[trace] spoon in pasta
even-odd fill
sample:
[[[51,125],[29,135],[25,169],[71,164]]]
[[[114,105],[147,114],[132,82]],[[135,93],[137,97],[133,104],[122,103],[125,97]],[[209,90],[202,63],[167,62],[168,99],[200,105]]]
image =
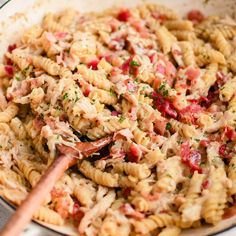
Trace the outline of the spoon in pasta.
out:
[[[20,234],[24,230],[25,226],[29,223],[34,213],[40,206],[43,203],[44,197],[48,195],[54,186],[56,182],[66,170],[77,163],[78,159],[83,159],[88,157],[99,150],[107,145],[112,141],[112,137],[109,136],[93,142],[80,142],[76,143],[75,149],[69,147],[63,146],[59,146],[57,147],[59,151],[62,155],[55,159],[54,161],[45,172],[37,184],[27,196],[26,198],[15,212],[11,217],[3,228],[0,232],[0,236],[16,236]]]

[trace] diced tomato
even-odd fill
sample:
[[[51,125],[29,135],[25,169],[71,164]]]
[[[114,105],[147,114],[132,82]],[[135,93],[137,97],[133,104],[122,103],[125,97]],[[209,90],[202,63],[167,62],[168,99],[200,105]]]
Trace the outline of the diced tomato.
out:
[[[210,182],[207,178],[202,184],[202,188],[204,189],[208,189],[210,186]]]
[[[168,115],[173,118],[176,118],[178,114],[177,114],[176,110],[175,110],[173,105],[171,104],[169,100],[165,99],[159,94],[158,95],[155,91],[153,94],[154,103],[156,107],[162,114],[164,116]]]
[[[13,66],[9,65],[5,65],[5,67],[4,68],[8,76],[11,76],[9,77],[13,76],[14,70]]]
[[[188,20],[198,23],[204,20],[205,17],[204,16],[202,12],[198,10],[192,10],[188,12],[187,17]]]
[[[224,130],[224,133],[226,137],[230,140],[234,140],[236,137],[236,133],[234,129],[230,127],[226,126]]]
[[[199,144],[203,147],[207,147],[208,146],[210,142],[207,140],[201,140]]]
[[[126,198],[130,195],[132,188],[130,187],[126,187],[128,188],[124,188],[122,191],[122,195]]]
[[[87,63],[87,67],[92,69],[93,70],[97,70],[98,69],[97,66],[99,62],[99,60],[92,60],[94,61],[89,61],[91,62]]]
[[[129,150],[127,154],[128,158],[129,161],[132,162],[137,162],[135,163],[139,162],[140,159],[142,154],[141,150],[139,149],[137,145],[133,144],[131,144]]]
[[[129,10],[128,9],[125,9],[121,10],[118,14],[117,19],[124,22],[127,22],[131,15]]]
[[[220,146],[218,152],[220,156],[220,157],[225,158],[231,158],[232,156],[229,149],[226,144],[224,144]]]
[[[13,50],[16,49],[17,45],[15,44],[11,44],[13,45],[9,45],[7,50],[8,50],[9,53],[12,53]]]
[[[190,150],[190,145],[188,141],[187,141],[181,144],[181,154],[182,162],[188,166],[193,171],[199,171],[197,172],[202,173],[202,170],[200,166],[201,160],[201,155],[198,151],[194,150]]]
[[[120,114],[116,111],[112,111],[111,114],[113,116],[118,116]]]
[[[88,97],[91,91],[91,90],[90,86],[86,86],[86,87],[83,91],[83,95],[87,97]]]
[[[124,74],[128,74],[130,69],[130,64],[132,60],[132,57],[131,57],[123,63],[120,69],[122,70]]]

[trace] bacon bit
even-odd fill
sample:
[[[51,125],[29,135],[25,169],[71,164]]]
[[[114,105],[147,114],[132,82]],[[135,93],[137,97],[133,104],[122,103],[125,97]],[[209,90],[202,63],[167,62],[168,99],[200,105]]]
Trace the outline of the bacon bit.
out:
[[[45,123],[42,119],[38,118],[35,118],[33,121],[33,126],[38,130],[36,131],[41,131],[42,127],[46,124]]]
[[[219,72],[216,72],[217,83],[219,87],[223,86],[227,81],[227,80],[230,78],[221,71],[217,71]]]
[[[9,45],[7,50],[9,53],[13,53],[11,52],[18,47],[17,46],[16,44],[11,44],[13,45]]]
[[[145,193],[142,193],[142,195],[146,200],[150,201],[154,201],[159,200],[161,196],[160,193],[154,193],[154,195],[149,194]]]
[[[98,69],[97,66],[99,62],[99,60],[92,60],[94,61],[89,61],[91,62],[87,63],[87,67],[92,69],[93,70],[97,70]]]
[[[133,143],[132,143],[129,148],[129,150],[127,154],[128,158],[129,161],[132,162],[138,163],[142,155],[142,151],[139,149],[138,145],[136,145]]]
[[[63,62],[64,56],[62,50],[59,55],[56,56],[56,60],[57,64],[62,64],[63,66],[64,60]]]
[[[127,187],[127,188],[122,189],[122,195],[126,198],[131,194],[132,188],[131,187]]]
[[[182,51],[178,50],[179,49],[176,49],[172,50],[173,55],[180,56],[183,54]]]
[[[116,111],[112,111],[111,114],[113,116],[118,116],[120,114]]]
[[[233,203],[235,204],[231,207],[227,209],[226,210],[224,213],[222,218],[225,219],[231,218],[232,217],[236,215],[236,203]]]
[[[197,10],[192,10],[190,11],[189,11],[187,15],[187,19],[194,22],[195,23],[199,23],[204,20],[205,17],[201,11]]]
[[[66,194],[67,193],[62,190],[59,190],[54,187],[51,191],[51,195],[53,199],[56,198],[65,197]]]
[[[156,71],[163,75],[165,75],[166,71],[166,68],[161,64],[157,64],[156,69]]]
[[[73,220],[74,220],[76,225],[78,225],[82,219],[84,215],[84,211],[83,213],[80,209],[80,207],[78,203],[74,203],[72,212],[71,216]]]
[[[145,215],[140,212],[132,208],[130,204],[126,203],[124,204],[119,208],[122,213],[126,215],[134,218],[138,220],[144,219]]]
[[[164,14],[159,13],[157,12],[153,12],[152,15],[153,18],[157,20],[161,23],[167,19],[167,16]]]
[[[68,198],[64,196],[62,197],[60,197],[56,199],[55,209],[60,216],[64,219],[68,218],[69,216],[69,209],[70,203]]]
[[[198,67],[197,69],[193,68],[188,68],[186,72],[185,71],[185,75],[186,75],[188,80],[195,82],[200,75],[200,70]]]
[[[128,9],[125,9],[121,10],[118,14],[117,18],[118,20],[123,22],[127,22],[131,15],[129,10]]]
[[[158,131],[161,135],[165,135],[164,134],[166,130],[167,121],[165,120],[159,120],[159,119],[155,121],[155,125],[154,128],[155,126],[155,131]]]
[[[204,189],[208,189],[210,186],[210,182],[207,178],[202,184],[202,188]]]
[[[197,173],[202,173],[202,168],[200,167],[201,159],[201,155],[198,151],[194,150],[191,151],[189,141],[185,141],[185,142],[181,144],[181,154],[182,162],[185,164],[190,167],[191,171],[193,171],[194,173],[195,170],[199,172]]]
[[[206,140],[201,140],[199,144],[203,147],[208,147],[210,143],[210,141]]]
[[[45,123],[52,129],[56,129],[57,127],[56,128],[56,124],[55,120],[49,117],[46,117],[45,119]]]
[[[220,157],[228,159],[226,158],[232,158],[232,156],[229,149],[226,144],[224,144],[220,146],[218,152],[220,156]]]
[[[164,116],[168,115],[173,118],[176,118],[178,114],[177,113],[174,109],[174,107],[168,100],[163,98],[159,93],[158,95],[155,91],[153,94],[154,103],[156,107],[162,114]]]
[[[9,77],[13,76],[14,70],[13,66],[9,65],[5,65],[4,68],[6,72]]]
[[[63,39],[69,34],[66,32],[57,32],[54,34],[55,36],[58,40]]]

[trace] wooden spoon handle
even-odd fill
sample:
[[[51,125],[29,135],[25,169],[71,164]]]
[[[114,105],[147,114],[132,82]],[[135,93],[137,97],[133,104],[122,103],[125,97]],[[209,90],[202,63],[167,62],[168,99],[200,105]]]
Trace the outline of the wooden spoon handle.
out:
[[[20,234],[24,230],[25,226],[29,223],[33,215],[43,202],[44,198],[49,194],[56,182],[67,169],[73,165],[76,165],[77,159],[73,157],[64,155],[59,157],[58,157],[46,171],[44,175],[42,176],[40,180],[30,193],[28,194],[26,198],[16,211],[10,218],[0,233],[1,236],[16,236]]]

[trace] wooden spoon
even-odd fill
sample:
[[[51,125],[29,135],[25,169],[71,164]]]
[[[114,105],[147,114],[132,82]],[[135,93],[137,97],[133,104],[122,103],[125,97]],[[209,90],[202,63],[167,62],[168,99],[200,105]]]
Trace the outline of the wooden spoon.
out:
[[[37,184],[27,196],[26,198],[15,212],[10,218],[3,228],[0,233],[1,236],[15,236],[19,235],[30,221],[33,215],[43,202],[44,201],[44,197],[48,195],[54,186],[56,182],[62,175],[66,170],[77,163],[78,159],[76,156],[77,155],[83,158],[85,158],[98,151],[112,141],[112,137],[108,137],[92,142],[80,142],[76,144],[76,149],[68,148],[70,147],[60,146],[58,147],[59,151],[63,153],[63,155],[59,156],[49,167],[41,178]]]

